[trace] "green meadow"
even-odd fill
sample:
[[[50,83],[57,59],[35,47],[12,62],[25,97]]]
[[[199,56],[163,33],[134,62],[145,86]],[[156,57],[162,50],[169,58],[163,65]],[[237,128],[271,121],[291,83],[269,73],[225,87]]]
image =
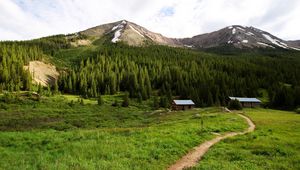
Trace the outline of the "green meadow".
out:
[[[0,112],[0,169],[164,169],[186,154],[190,149],[206,140],[213,138],[215,133],[223,133],[233,131],[241,131],[247,127],[246,121],[233,113],[224,113],[218,108],[210,108],[196,109],[188,111],[170,112],[167,110],[152,111],[151,100],[140,103],[134,100],[130,100],[130,106],[126,108],[118,106],[117,107],[111,106],[112,102],[116,100],[121,102],[121,96],[116,95],[114,96],[103,96],[104,104],[99,106],[95,100],[84,100],[84,104],[80,104],[76,96],[66,96],[46,97],[41,99],[41,101],[20,100],[16,102],[8,104],[2,102]],[[204,123],[201,125],[202,119]]]
[[[227,139],[214,146],[204,157],[200,164],[194,169],[231,169],[229,170],[238,169],[247,169],[252,170],[263,169],[286,170],[293,170],[300,169],[300,115],[293,112],[282,111],[266,109],[245,109],[245,114],[251,118],[256,125],[256,130],[250,134]]]

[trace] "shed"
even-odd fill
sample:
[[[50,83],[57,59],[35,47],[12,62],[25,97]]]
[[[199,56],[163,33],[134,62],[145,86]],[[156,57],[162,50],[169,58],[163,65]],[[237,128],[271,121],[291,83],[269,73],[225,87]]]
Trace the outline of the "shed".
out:
[[[172,103],[172,109],[175,110],[185,110],[194,108],[195,104],[192,100],[173,100]]]
[[[237,100],[241,103],[242,107],[256,107],[260,106],[261,102],[259,99],[255,98],[238,97],[237,97],[229,97],[230,100]]]

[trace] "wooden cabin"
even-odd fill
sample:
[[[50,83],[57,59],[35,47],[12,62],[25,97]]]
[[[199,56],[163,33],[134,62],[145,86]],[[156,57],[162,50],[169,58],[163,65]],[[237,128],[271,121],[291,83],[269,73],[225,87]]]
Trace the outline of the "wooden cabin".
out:
[[[229,97],[230,100],[237,100],[241,103],[242,107],[252,107],[250,108],[255,107],[259,107],[261,103],[261,101],[260,100],[256,98],[252,98],[238,97]]]
[[[173,100],[172,103],[172,109],[175,110],[186,110],[194,108],[195,104],[192,100]]]

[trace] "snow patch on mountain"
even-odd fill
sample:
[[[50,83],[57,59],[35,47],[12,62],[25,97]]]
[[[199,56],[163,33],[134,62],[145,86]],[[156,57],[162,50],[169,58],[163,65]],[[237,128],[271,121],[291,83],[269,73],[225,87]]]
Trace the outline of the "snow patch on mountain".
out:
[[[300,49],[298,48],[292,47],[288,47],[294,50],[300,51]]]
[[[245,35],[251,36],[255,36],[255,34],[251,32],[248,32],[244,34],[247,34]]]
[[[250,41],[246,40],[243,40],[242,43],[248,43]]]
[[[236,28],[234,28],[233,27],[232,32],[233,35],[236,34]]]
[[[121,29],[120,29],[116,31],[114,35],[114,38],[112,40],[113,43],[115,43],[119,41],[121,39],[119,39],[121,35]]]
[[[276,48],[268,44],[260,42],[257,42],[257,44],[269,47],[274,48]]]
[[[183,45],[188,48],[193,48],[195,46],[191,45]]]
[[[132,26],[130,24],[129,27],[138,34],[143,37],[145,36],[142,34]]]
[[[124,28],[124,25],[120,24],[118,24],[118,25],[113,27],[112,30],[113,31],[117,30],[115,29],[120,29]]]
[[[238,29],[245,32],[246,30],[240,27],[235,27]]]
[[[286,44],[283,43],[276,39],[274,39],[270,36],[266,34],[262,34],[267,40],[276,45],[283,48],[287,49],[288,48]]]

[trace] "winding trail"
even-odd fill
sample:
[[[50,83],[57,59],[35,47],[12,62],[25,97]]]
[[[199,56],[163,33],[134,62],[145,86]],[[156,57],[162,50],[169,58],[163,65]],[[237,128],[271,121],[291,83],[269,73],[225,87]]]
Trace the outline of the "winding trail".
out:
[[[200,161],[204,154],[208,151],[210,147],[224,139],[238,135],[243,135],[251,132],[254,131],[255,127],[255,125],[250,118],[246,116],[239,113],[238,114],[238,115],[246,120],[249,126],[245,131],[241,132],[230,132],[220,136],[216,137],[215,138],[205,142],[196,147],[183,157],[174,164],[169,167],[168,170],[183,170],[181,169],[192,167],[196,165]]]

